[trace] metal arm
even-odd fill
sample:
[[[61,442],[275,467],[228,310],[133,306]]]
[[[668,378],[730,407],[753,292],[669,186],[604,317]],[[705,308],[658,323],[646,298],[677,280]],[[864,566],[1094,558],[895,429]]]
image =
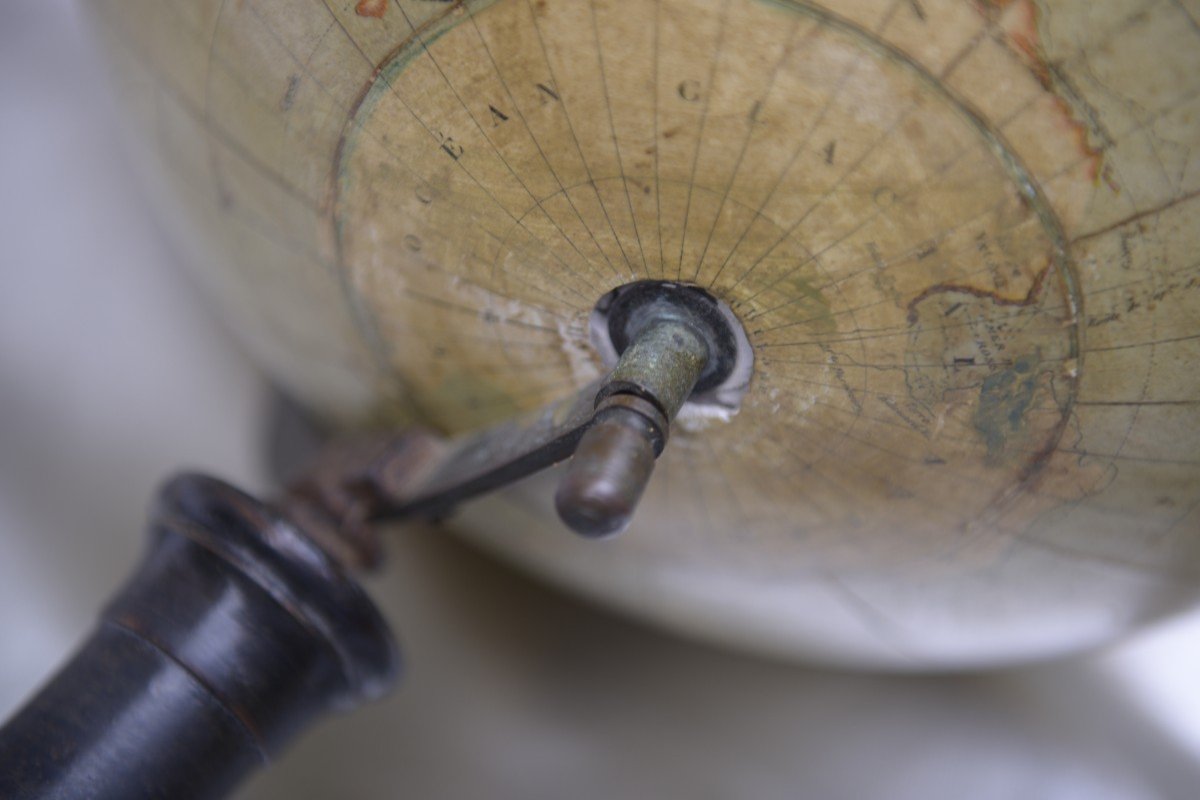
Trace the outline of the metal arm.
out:
[[[649,313],[633,314],[629,341],[611,375],[559,402],[508,423],[447,441],[415,431],[390,439],[342,440],[327,451],[313,470],[270,506],[214,479],[195,475],[175,479],[161,493],[152,520],[150,546],[139,569],[102,613],[99,625],[69,663],[0,732],[0,797],[24,800],[151,800],[207,800],[222,797],[325,711],[352,707],[389,689],[398,671],[398,656],[386,623],[346,570],[378,563],[380,552],[369,523],[385,519],[441,515],[463,500],[507,484],[575,454],[555,501],[568,525],[588,536],[610,535],[626,526],[668,438],[670,422],[699,382],[713,374],[713,336],[692,314],[654,301]]]
[[[566,399],[494,427],[441,442],[430,435],[412,431],[389,441],[341,442],[321,459],[319,470],[297,484],[287,496],[286,507],[348,563],[367,567],[379,562],[380,550],[369,524],[380,521],[444,515],[460,502],[507,485],[575,455],[557,494],[555,503],[564,522],[578,533],[593,538],[617,533],[627,526],[669,436],[670,423],[693,390],[709,362],[709,344],[696,322],[682,314],[675,316],[657,315],[646,320],[610,374]]]

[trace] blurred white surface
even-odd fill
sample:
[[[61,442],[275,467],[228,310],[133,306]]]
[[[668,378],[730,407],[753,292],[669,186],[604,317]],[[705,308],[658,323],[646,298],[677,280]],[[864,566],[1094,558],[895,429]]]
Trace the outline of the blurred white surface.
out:
[[[517,797],[1194,798],[1200,791],[1200,616],[1193,613],[1097,657],[1001,675],[939,678],[893,678],[833,674],[750,660],[685,643],[602,614],[526,582],[453,543],[415,535],[396,543],[390,568],[374,587],[406,646],[410,670],[401,689],[387,702],[324,725],[243,793],[247,797]],[[144,508],[161,477],[182,466],[206,469],[255,489],[265,486],[264,445],[271,393],[190,291],[131,176],[96,58],[68,0],[0,4],[0,567],[0,714],[7,715],[70,650],[88,628],[98,606],[131,568],[141,546]]]

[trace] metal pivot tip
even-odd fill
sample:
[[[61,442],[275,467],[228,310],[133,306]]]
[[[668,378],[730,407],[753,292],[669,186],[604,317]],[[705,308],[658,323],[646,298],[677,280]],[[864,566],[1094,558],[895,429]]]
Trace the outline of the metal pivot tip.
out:
[[[628,525],[650,479],[657,456],[662,452],[668,438],[670,422],[693,390],[709,358],[707,343],[689,324],[672,318],[650,322],[620,357],[620,361],[599,389],[593,419],[578,445],[554,498],[560,518],[574,531],[592,539],[621,533]]]

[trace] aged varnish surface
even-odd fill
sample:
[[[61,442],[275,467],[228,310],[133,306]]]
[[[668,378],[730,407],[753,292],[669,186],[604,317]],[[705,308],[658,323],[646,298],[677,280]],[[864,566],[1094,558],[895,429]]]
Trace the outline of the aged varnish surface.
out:
[[[845,0],[827,3],[756,0],[498,0],[491,2],[304,0],[105,0],[94,12],[153,171],[188,240],[206,243],[196,272],[261,363],[299,398],[340,422],[417,420],[456,433],[547,404],[598,377],[603,368],[589,341],[588,312],[608,290],[641,279],[698,283],[733,307],[754,346],[754,377],[738,411],[684,412],[633,530],[615,544],[578,543],[556,530],[545,485],[465,510],[459,529],[553,579],[675,627],[756,648],[826,660],[911,667],[992,663],[1089,646],[1192,600],[1200,587],[1200,119],[1200,5],[1192,0]]]

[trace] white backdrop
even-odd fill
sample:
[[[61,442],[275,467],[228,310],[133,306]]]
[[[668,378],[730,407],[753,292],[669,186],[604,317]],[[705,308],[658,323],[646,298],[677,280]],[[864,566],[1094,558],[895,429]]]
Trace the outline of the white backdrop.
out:
[[[920,679],[841,675],[752,660],[692,645],[614,618],[528,583],[455,544],[415,536],[394,546],[392,567],[373,587],[405,641],[410,669],[402,689],[381,705],[326,723],[243,793],[246,798],[531,797],[1082,798],[1195,798],[1200,784],[1200,613],[1184,617],[1094,658],[1002,675]],[[0,716],[6,716],[80,640],[100,603],[131,567],[141,546],[143,513],[154,487],[168,472],[182,466],[204,468],[254,489],[265,485],[264,433],[272,393],[190,291],[132,178],[100,68],[68,0],[0,3]]]

